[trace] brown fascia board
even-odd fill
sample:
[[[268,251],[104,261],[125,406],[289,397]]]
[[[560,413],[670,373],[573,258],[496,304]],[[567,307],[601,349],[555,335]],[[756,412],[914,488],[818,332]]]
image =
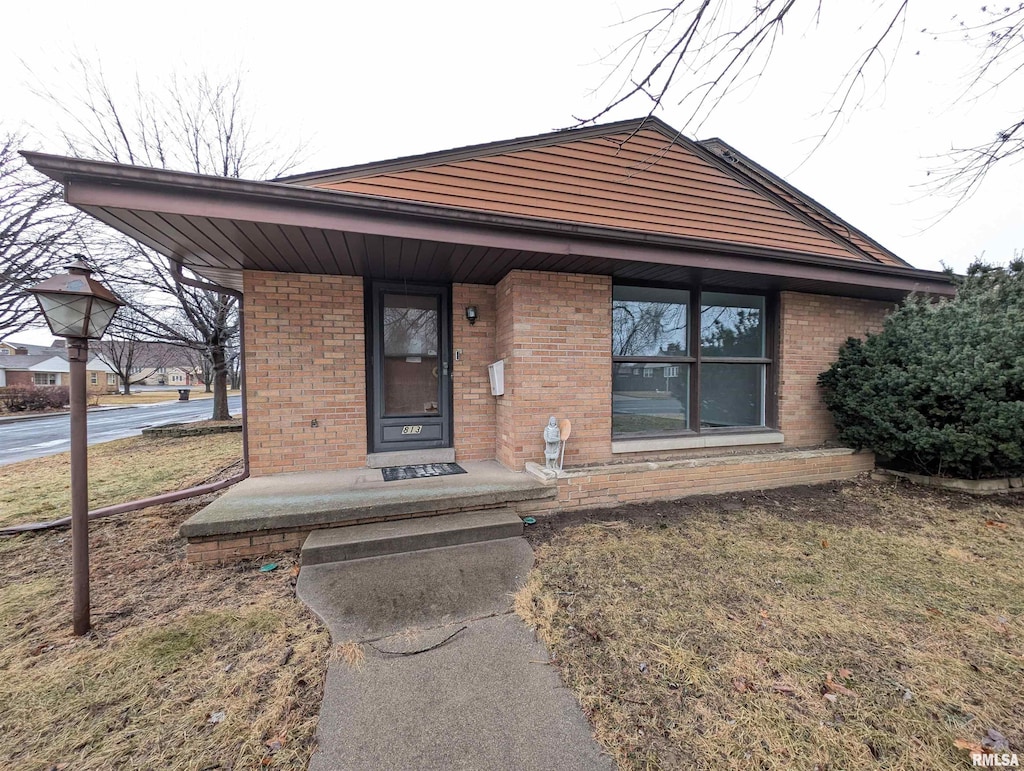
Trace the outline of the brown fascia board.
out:
[[[560,253],[580,252],[589,243],[669,250],[699,258],[705,268],[708,256],[722,260],[755,258],[769,262],[756,271],[771,274],[771,264],[788,265],[811,276],[824,269],[859,277],[863,286],[892,285],[894,281],[931,294],[952,295],[954,291],[950,277],[944,273],[792,251],[755,247],[553,220],[490,213],[475,210],[269,182],[261,182],[79,159],[25,151],[21,153],[34,168],[65,186],[65,197],[71,205],[122,208],[196,216],[271,222],[329,229],[334,218],[374,229],[384,224],[410,223],[408,237],[443,241],[444,232],[472,231],[494,240],[494,233],[519,234],[533,240],[534,248]],[[529,244],[517,247],[529,251]],[[544,242],[542,236],[556,237]]]
[[[420,168],[560,144],[564,142],[626,132],[634,132],[649,128],[657,130],[671,140],[681,134],[658,118],[651,116],[577,128],[567,128],[542,134],[497,141],[361,164],[279,177],[272,181],[293,184],[323,184]]]
[[[893,259],[908,267],[913,267],[905,260],[856,227],[852,225],[816,200],[771,171],[750,158],[719,137],[715,137],[704,140],[699,140],[698,144],[709,148],[717,146],[734,156],[738,163],[748,168],[739,170],[748,175],[752,172],[765,178],[801,201],[806,205],[837,226],[856,234]],[[841,233],[835,233],[839,237],[844,238]],[[858,248],[854,245],[850,244],[851,248]]]

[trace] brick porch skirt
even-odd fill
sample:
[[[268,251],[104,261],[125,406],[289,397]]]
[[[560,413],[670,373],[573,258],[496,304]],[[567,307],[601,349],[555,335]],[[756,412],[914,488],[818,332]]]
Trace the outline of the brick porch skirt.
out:
[[[651,500],[670,500],[696,495],[757,490],[796,485],[814,484],[851,478],[874,469],[874,455],[869,452],[856,452],[847,448],[783,450],[735,455],[668,461],[615,464],[567,469],[547,483],[558,486],[558,499],[513,502],[508,505],[519,514],[540,516],[566,510],[600,508]],[[287,530],[241,532],[214,536],[189,538],[186,558],[193,563],[217,564],[299,549],[312,528],[295,527]]]
[[[558,475],[558,499],[536,509],[542,511],[598,508],[649,500],[669,500],[695,495],[734,492],[819,483],[850,478],[874,469],[874,455],[870,452],[857,452],[848,448],[830,448],[806,450],[778,450],[745,454],[666,461],[617,464],[565,470]]]

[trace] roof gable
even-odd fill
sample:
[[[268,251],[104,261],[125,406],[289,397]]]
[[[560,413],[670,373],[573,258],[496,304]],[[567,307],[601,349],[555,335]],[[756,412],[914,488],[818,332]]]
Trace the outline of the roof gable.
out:
[[[29,371],[48,372],[59,372],[63,373],[70,372],[70,367],[67,359],[57,355],[47,356],[41,354],[42,361],[29,367]]]
[[[762,185],[812,219],[833,232],[838,237],[847,241],[866,255],[882,263],[905,266],[909,264],[806,194],[754,161],[720,138],[699,141],[700,145],[712,151],[757,185]]]
[[[304,186],[512,215],[700,239],[714,245],[730,244],[786,250],[870,262],[889,262],[862,248],[804,207],[801,199],[786,196],[786,190],[764,186],[700,144],[692,142],[659,120],[649,119],[555,133],[287,178],[281,181]]]

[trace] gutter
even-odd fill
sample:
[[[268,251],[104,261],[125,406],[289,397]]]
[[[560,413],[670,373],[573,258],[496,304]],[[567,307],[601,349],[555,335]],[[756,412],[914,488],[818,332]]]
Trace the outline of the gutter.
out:
[[[88,521],[119,514],[137,511],[147,508],[200,496],[225,489],[249,477],[250,473],[248,436],[246,383],[245,370],[244,297],[241,292],[209,282],[199,281],[183,276],[181,263],[171,259],[171,274],[176,283],[200,289],[229,295],[237,298],[239,305],[239,323],[241,367],[243,462],[243,472],[226,479],[124,503],[112,505],[89,511],[87,515]],[[0,536],[11,536],[31,532],[42,531],[70,526],[72,520],[69,516],[51,521],[21,524],[0,529]]]

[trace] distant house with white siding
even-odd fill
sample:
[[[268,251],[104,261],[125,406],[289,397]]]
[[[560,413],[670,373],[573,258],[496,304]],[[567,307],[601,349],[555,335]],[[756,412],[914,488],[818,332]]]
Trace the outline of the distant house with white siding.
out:
[[[49,346],[29,345],[0,340],[0,388],[17,386],[26,387],[69,386],[70,369],[66,350],[62,343]],[[92,355],[87,364],[87,385],[89,389],[103,391],[116,390],[117,379],[110,367]]]

